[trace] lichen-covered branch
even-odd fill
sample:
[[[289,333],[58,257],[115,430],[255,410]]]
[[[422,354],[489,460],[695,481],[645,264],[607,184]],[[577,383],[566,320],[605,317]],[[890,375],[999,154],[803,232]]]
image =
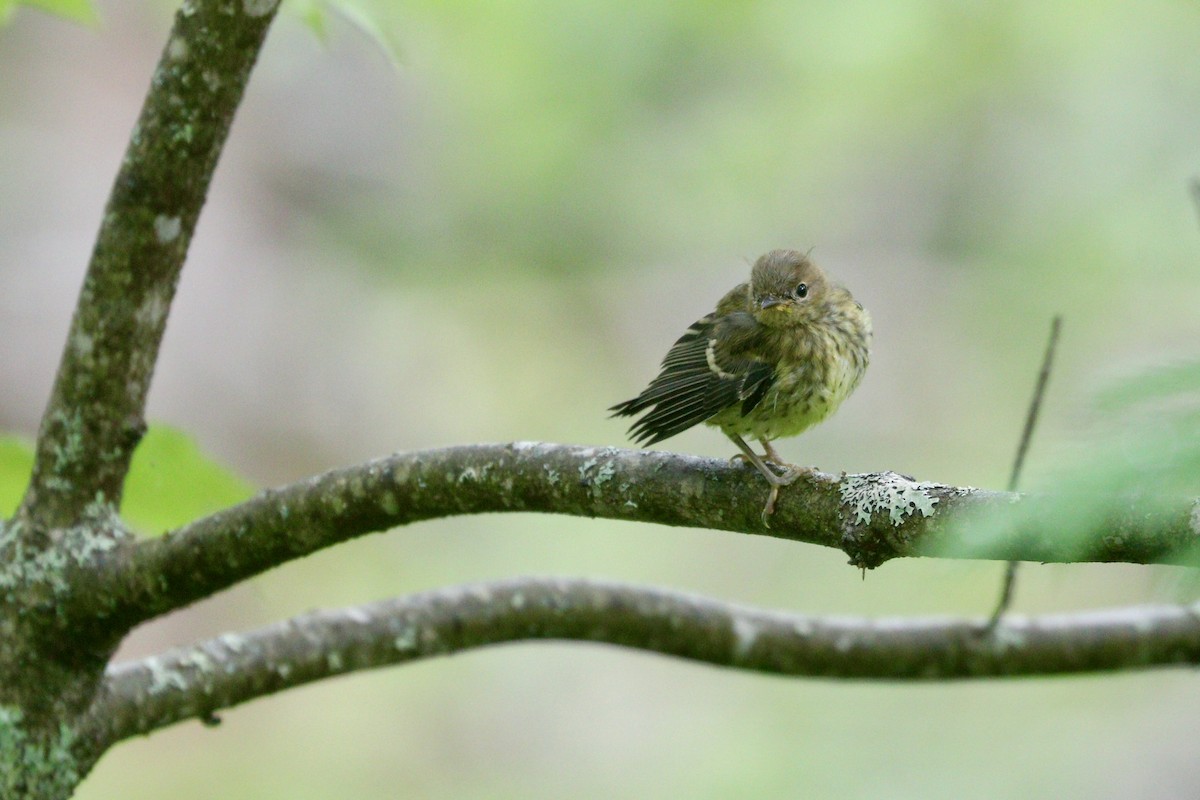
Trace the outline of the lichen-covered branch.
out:
[[[254,632],[228,635],[158,656],[110,667],[100,697],[89,715],[89,736],[110,743],[191,718],[211,719],[214,712],[265,695],[343,673],[401,663],[504,642],[551,639],[606,643],[730,667],[786,675],[853,679],[934,680],[1062,674],[1200,664],[1200,609],[1193,607],[1148,607],[1030,618],[1008,617],[991,633],[983,633],[983,621],[952,619],[833,619],[749,608],[680,592],[581,579],[519,579],[444,589],[342,610],[313,612]]]
[[[968,522],[988,513],[1011,514],[1030,501],[1010,494],[914,482],[894,473],[807,476],[783,491],[768,529],[760,518],[766,487],[757,472],[728,462],[660,452],[531,443],[466,446],[397,454],[270,491],[157,539],[117,548],[74,581],[78,591],[63,609],[68,618],[89,618],[99,613],[107,623],[124,628],[192,602],[280,564],[353,537],[431,518],[499,511],[527,511],[622,519],[766,535],[844,549],[855,566],[873,567],[893,557],[918,555],[1054,562],[1113,561],[1187,563],[1197,537],[1189,504],[1163,514],[1131,506],[1121,518],[1097,518],[1085,539],[1058,537],[1036,518],[983,534]]]
[[[109,198],[38,435],[32,478],[16,517],[0,522],[0,662],[0,798],[67,799],[102,751],[93,738],[79,735],[78,718],[90,707],[112,653],[125,630],[103,619],[103,605],[98,603],[69,619],[59,614],[58,602],[77,595],[67,573],[88,573],[100,553],[120,551],[129,538],[115,513],[131,457],[144,429],[143,410],[178,278],[214,169],[250,73],[276,9],[277,0],[183,0]]]
[[[143,408],[178,278],[212,176],[244,88],[276,10],[277,0],[187,0],[179,11],[109,198],[51,394],[41,425],[32,479],[20,511],[31,532],[73,524],[96,500],[116,506],[132,453],[144,429]]]

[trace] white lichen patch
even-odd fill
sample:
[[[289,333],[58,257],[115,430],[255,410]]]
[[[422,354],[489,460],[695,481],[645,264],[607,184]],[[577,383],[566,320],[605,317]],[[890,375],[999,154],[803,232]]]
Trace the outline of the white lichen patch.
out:
[[[201,72],[201,77],[207,89],[211,92],[215,93],[221,86],[222,81],[220,75],[215,71],[210,69],[206,69]]]
[[[405,486],[412,480],[413,467],[412,463],[406,460],[396,460],[390,466],[390,478],[393,484],[399,486]]]
[[[791,625],[793,632],[802,637],[808,637],[814,635],[816,631],[816,626],[810,618],[804,617],[793,620]]]
[[[225,633],[216,638],[217,640],[228,652],[236,654],[240,653],[247,647],[247,641],[243,636],[233,633]]]
[[[591,493],[594,498],[599,499],[602,494],[604,484],[610,481],[614,478],[616,471],[611,462],[606,462],[600,466],[591,482]]]
[[[272,12],[278,4],[278,0],[243,0],[242,4],[244,12],[249,16],[256,17],[263,16]]]
[[[71,345],[76,354],[81,358],[87,359],[92,354],[94,347],[94,341],[93,337],[80,331],[71,337]]]
[[[155,329],[161,326],[169,310],[169,301],[163,292],[155,291],[149,294],[135,312],[135,318],[139,325]]]
[[[373,620],[372,615],[364,609],[357,607],[351,607],[345,610],[345,617],[352,622],[361,625],[365,625],[370,624]]]
[[[181,218],[178,216],[169,216],[160,214],[155,217],[153,225],[156,237],[160,244],[167,244],[175,240],[181,232],[182,227]]]
[[[181,61],[186,59],[189,51],[187,41],[180,37],[174,37],[168,42],[167,54],[170,59],[176,61]]]
[[[150,657],[144,663],[150,674],[150,681],[147,691],[152,696],[171,689],[177,689],[182,690],[187,688],[187,681],[177,670],[164,664],[160,658]]]
[[[988,638],[988,646],[994,653],[1001,654],[1014,650],[1019,650],[1027,645],[1027,624],[1021,619],[1013,617],[1004,621],[1004,623],[995,627]]]
[[[706,487],[705,480],[702,475],[689,473],[680,480],[678,484],[677,491],[681,496],[694,499],[703,497]]]
[[[733,623],[734,649],[734,662],[739,661],[745,658],[753,647],[757,640],[760,632],[758,625],[752,621],[741,617],[735,617]]]
[[[215,667],[215,662],[205,653],[201,650],[197,649],[193,649],[180,659],[181,666],[190,668],[201,673],[212,673]]]
[[[464,468],[457,478],[457,483],[461,484],[469,482],[480,482],[486,479],[493,465],[490,463],[485,463],[478,468],[471,466]]]
[[[60,475],[74,466],[83,457],[85,436],[82,415],[78,409],[69,413],[60,409],[55,411],[51,416],[51,423],[59,427],[61,432],[58,438],[60,443],[54,446],[54,471],[56,475]]]
[[[467,595],[483,604],[489,604],[493,602],[493,595],[489,588],[484,584],[476,584],[467,587],[465,591]]]
[[[417,650],[418,634],[416,626],[408,626],[393,638],[393,648],[400,652],[405,652]]]
[[[0,706],[0,797],[69,797],[80,781],[78,756],[75,751],[77,733],[65,721],[60,724],[56,737],[38,739],[28,732],[21,709],[12,706]]]
[[[613,481],[618,475],[617,467],[615,462],[621,451],[616,448],[609,447],[598,451],[587,451],[596,455],[588,458],[577,468],[581,483],[590,487],[591,494],[594,499],[601,500],[605,485]],[[625,493],[626,484],[620,488],[621,494]]]
[[[876,513],[887,513],[894,527],[901,525],[906,518],[918,512],[925,517],[931,516],[939,499],[931,493],[937,484],[914,482],[894,472],[885,472],[874,474],[848,475],[841,480],[839,490],[842,503],[849,506],[858,524],[869,524]]]
[[[170,135],[170,140],[174,143],[184,145],[190,144],[193,140],[195,135],[195,129],[191,123],[174,126]],[[176,105],[183,105],[183,100],[175,96]]]
[[[399,511],[399,502],[394,492],[390,491],[384,491],[380,498],[380,506],[383,511],[390,516],[396,516]]]
[[[55,547],[27,554],[21,542],[22,530],[20,523],[0,521],[0,549],[9,554],[8,562],[0,565],[0,591],[10,600],[15,592],[24,588],[40,585],[47,586],[56,595],[69,592],[68,573],[71,569],[93,563],[97,555],[108,551],[117,546],[118,539],[130,536],[118,523],[105,519],[101,521],[89,517],[92,508],[90,504],[84,511],[84,519],[80,525],[62,531],[56,536]],[[105,504],[109,512],[115,516],[115,511]]]

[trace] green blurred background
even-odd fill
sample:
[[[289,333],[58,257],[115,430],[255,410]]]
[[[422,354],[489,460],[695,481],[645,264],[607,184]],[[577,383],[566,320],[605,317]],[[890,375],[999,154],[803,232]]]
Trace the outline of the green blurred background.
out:
[[[362,29],[333,14],[323,45],[294,13],[277,21],[234,128],[184,273],[150,400],[150,418],[190,431],[204,451],[262,487],[395,450],[517,438],[621,446],[626,427],[603,410],[640,389],[673,339],[772,247],[807,248],[873,312],[877,334],[872,366],[859,392],[825,425],[779,448],[796,461],[834,471],[896,470],[925,480],[1003,487],[1053,313],[1066,315],[1060,355],[1029,464],[1030,482],[1086,422],[1095,385],[1136,368],[1195,356],[1200,335],[1200,226],[1187,184],[1200,170],[1200,7],[1193,3],[782,2],[384,2],[362,11],[399,52],[396,66]],[[1195,795],[1199,781],[1200,695],[1186,672],[923,686],[787,680],[733,672],[598,646],[539,644],[503,647],[319,684],[229,711],[216,731],[190,722],[120,746],[104,758],[77,797],[98,798],[1011,797],[1163,798]],[[986,614],[995,598],[1001,565],[942,561],[892,562],[860,579],[841,553],[762,538],[567,518],[511,515],[444,520],[367,538],[306,559],[134,632],[120,655],[127,658],[303,612],[466,581],[530,574],[597,576],[660,584],[745,603],[820,614]],[[101,2],[97,30],[18,9],[0,37],[0,430],[33,436],[105,197],[171,19],[164,4]],[[1127,566],[1030,566],[1023,571],[1016,606],[1026,613],[1176,599],[1179,571]],[[727,457],[733,448],[716,432],[696,429],[666,443],[679,451]]]

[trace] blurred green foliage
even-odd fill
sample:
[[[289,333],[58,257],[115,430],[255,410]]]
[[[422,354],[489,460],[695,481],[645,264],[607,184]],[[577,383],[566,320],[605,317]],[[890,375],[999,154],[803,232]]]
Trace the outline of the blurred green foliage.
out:
[[[204,455],[190,436],[169,426],[156,425],[151,427],[136,450],[126,485],[121,510],[123,517],[139,532],[156,534],[164,532],[249,497],[253,489],[248,483]],[[33,462],[33,450],[29,443],[16,437],[2,437],[0,441],[0,515],[11,515],[19,503],[27,484]]]
[[[401,41],[396,28],[382,24],[378,11],[351,0],[286,0],[284,10],[295,15],[324,43],[328,43],[332,15],[347,21],[369,37],[394,64],[398,64],[401,52]]]
[[[1069,435],[1043,448],[1044,454],[1032,480],[1022,481],[1029,499],[1018,507],[960,520],[974,541],[985,541],[1015,528],[1040,532],[1068,553],[1085,550],[1106,521],[1126,518],[1131,507],[1137,507],[1147,522],[1162,514],[1172,520],[1200,496],[1200,382],[1200,362],[1192,361],[1144,367],[1110,379],[1092,398],[1078,417],[1076,429]],[[1180,557],[1194,557],[1195,553],[1179,553]]]
[[[31,445],[22,438],[11,436],[2,436],[0,440],[0,516],[8,517],[14,512],[19,504],[29,480],[33,464],[33,451]]]
[[[419,154],[401,211],[370,190],[335,194],[317,223],[385,269],[402,263],[453,278],[467,269],[538,269],[560,274],[645,264],[648,253],[673,252],[680,260],[730,249],[756,234],[802,246],[873,237],[882,243],[919,237],[929,253],[997,277],[1035,276],[1102,300],[1103,282],[1068,287],[1070,262],[1109,272],[1138,260],[1178,265],[1180,240],[1162,234],[1187,211],[1179,140],[1169,131],[1154,139],[1145,127],[1200,100],[1196,82],[1188,79],[1188,31],[1200,23],[1200,13],[1188,3],[1122,4],[1106,0],[1069,13],[1057,4],[964,4],[908,0],[900,2],[706,3],[389,2],[358,1],[354,6],[385,31],[402,31],[405,66],[431,81],[433,114],[409,118],[395,146]]]
[[[1200,361],[1145,367],[1112,382],[1097,393],[1092,410],[1076,435],[1056,453],[1051,453],[1036,486],[1030,486],[1045,498],[1035,504],[1038,526],[1065,542],[1080,541],[1091,534],[1102,520],[1116,518],[1134,503],[1144,510],[1148,520],[1152,514],[1176,511],[1200,498]]]
[[[93,4],[88,0],[0,0],[0,23],[7,21],[15,9],[22,5],[42,10],[82,24],[93,25],[98,24],[99,16]]]
[[[153,425],[137,448],[131,465],[121,509],[122,516],[137,530],[147,533],[161,533],[248,498],[254,489],[245,481],[201,452],[194,439],[184,432],[168,426]]]

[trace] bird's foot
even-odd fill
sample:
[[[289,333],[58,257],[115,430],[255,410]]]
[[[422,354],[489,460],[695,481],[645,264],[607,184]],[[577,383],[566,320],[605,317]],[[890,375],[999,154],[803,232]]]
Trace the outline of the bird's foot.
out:
[[[780,486],[788,486],[802,476],[814,474],[817,470],[812,467],[801,467],[785,462],[766,439],[761,440],[766,456],[765,460],[756,454],[740,435],[726,431],[731,440],[736,444],[741,452],[730,459],[731,466],[736,460],[753,465],[770,485],[770,494],[761,514],[764,527],[770,528],[768,519],[774,512]]]
[[[777,477],[786,482],[780,485],[788,485],[796,480],[800,475],[816,471],[814,467],[803,467],[783,461],[777,461],[770,459],[766,459],[763,463],[775,473]]]
[[[790,475],[797,472],[801,473],[815,471],[815,467],[806,468],[795,465],[785,460],[775,449],[769,441],[763,440],[761,442],[765,452],[763,463],[778,471],[780,477],[787,478],[789,483],[796,479]]]
[[[769,496],[761,513],[762,522],[765,528],[770,528],[769,517],[774,514],[776,500],[777,500],[779,489],[778,485],[772,484],[770,488]]]
[[[807,471],[815,470],[815,467],[810,468],[800,467],[785,461],[776,454],[775,458],[768,457],[764,459],[760,459],[764,465],[768,466],[780,476],[785,476],[790,472],[794,470]],[[757,469],[758,465],[753,461],[744,453],[733,454],[729,459],[730,466],[741,465],[753,467]]]
[[[780,487],[790,485],[803,476],[813,474],[816,470],[811,467],[801,467],[789,464],[781,464],[768,462],[772,468],[778,468],[783,471],[777,474],[772,471],[772,476],[763,475],[771,485],[769,495],[761,516],[765,528],[770,526],[768,519],[774,513]]]
[[[764,439],[759,441],[764,450],[766,457],[766,461],[780,465],[786,465],[787,463],[778,453],[770,442],[769,440]]]

